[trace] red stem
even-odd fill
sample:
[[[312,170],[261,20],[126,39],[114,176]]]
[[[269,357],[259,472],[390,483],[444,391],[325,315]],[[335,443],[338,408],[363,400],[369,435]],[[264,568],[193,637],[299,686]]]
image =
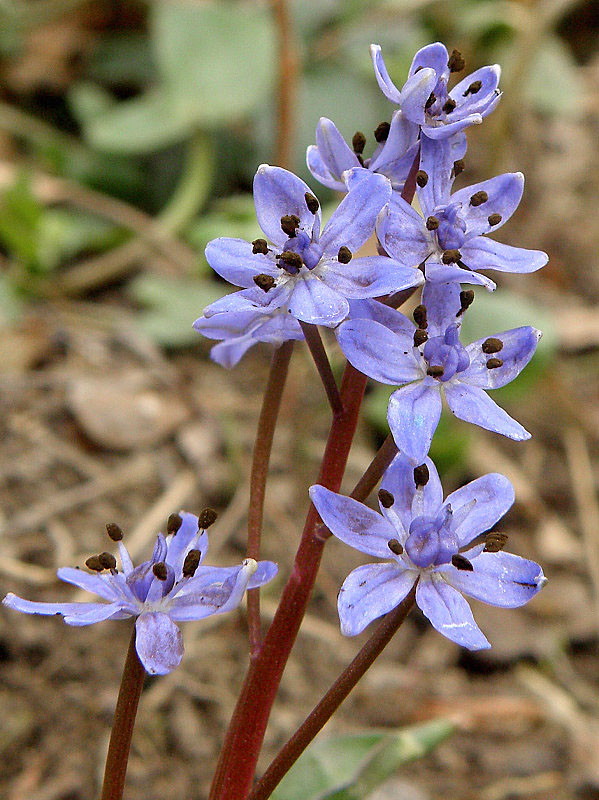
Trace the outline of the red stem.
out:
[[[278,66],[276,163],[285,168],[292,168],[294,117],[298,78],[298,54],[290,18],[288,3],[284,0],[273,0],[272,5],[273,16],[277,32],[278,50],[277,58]]]
[[[294,343],[292,339],[284,343],[274,351],[260,414],[253,454],[250,482],[250,494],[248,512],[248,524],[247,557],[259,560],[265,492],[274,433]],[[254,657],[261,645],[260,590],[257,588],[247,591],[247,612],[250,648],[250,656]]]
[[[137,655],[135,644],[136,631],[134,627],[132,634],[125,662],[121,684],[116,706],[106,762],[101,800],[121,800],[123,793],[131,741],[139,701],[146,672]]]
[[[284,745],[250,794],[248,800],[266,800],[308,745],[312,741],[387,645],[406,618],[414,604],[416,587],[414,586],[405,599],[392,611],[383,618],[375,632],[362,648],[350,664],[341,674],[294,734]]]
[[[332,369],[317,326],[300,321],[300,325],[304,334],[304,336],[322,382],[333,414],[341,413],[342,409],[342,404],[337,385]]]
[[[301,541],[296,556],[292,573],[284,589],[278,609],[257,656],[251,663],[229,729],[218,763],[209,800],[243,800],[250,790],[270,711],[288,658],[295,641],[315,581],[325,541],[331,535],[322,524],[314,506],[310,505]],[[318,481],[333,491],[339,490],[356,427],[367,378],[348,364],[344,374],[341,389],[344,410],[333,418]]]

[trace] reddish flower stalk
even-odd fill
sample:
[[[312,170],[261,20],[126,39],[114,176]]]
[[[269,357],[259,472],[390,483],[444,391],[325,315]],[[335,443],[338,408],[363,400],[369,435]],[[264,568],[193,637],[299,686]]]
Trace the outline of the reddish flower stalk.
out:
[[[274,351],[267,385],[265,390],[254,448],[250,482],[250,493],[248,513],[248,526],[247,557],[258,560],[259,556],[266,483],[274,434],[294,342],[288,340]],[[252,658],[260,647],[261,639],[260,604],[259,589],[252,589],[247,591],[247,608],[250,650]]]

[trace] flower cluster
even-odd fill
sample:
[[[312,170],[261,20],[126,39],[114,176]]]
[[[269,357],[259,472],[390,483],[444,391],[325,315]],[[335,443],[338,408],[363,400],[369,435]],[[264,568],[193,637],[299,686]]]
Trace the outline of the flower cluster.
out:
[[[78,568],[64,567],[58,570],[58,578],[97,595],[105,602],[46,603],[29,601],[10,593],[3,600],[4,605],[24,613],[63,616],[66,623],[75,626],[84,626],[109,619],[136,618],[136,648],[140,661],[149,674],[167,674],[179,665],[183,655],[183,639],[176,622],[197,620],[232,610],[239,605],[246,590],[262,586],[275,576],[278,567],[272,562],[247,559],[237,567],[209,567],[202,564],[208,548],[208,535],[206,529],[216,518],[215,512],[206,508],[198,517],[186,512],[170,515],[166,536],[159,533],[150,559],[134,567],[118,526],[112,523],[107,526],[109,537],[118,543],[122,572],[117,571],[115,557],[107,551],[86,560],[90,573]]]
[[[348,144],[331,119],[321,118],[316,129],[316,143],[307,150],[307,166],[318,182],[346,195],[321,233],[319,203],[309,187],[292,173],[276,167],[260,166],[253,185],[257,217],[266,238],[248,242],[224,238],[209,243],[205,257],[218,274],[244,289],[208,307],[194,326],[208,337],[224,340],[211,351],[214,359],[227,366],[233,366],[254,342],[302,339],[306,324],[334,327],[341,350],[354,367],[375,380],[400,387],[390,396],[388,420],[399,454],[384,478],[381,500],[382,517],[361,504],[317,486],[311,489],[312,501],[333,534],[357,549],[392,562],[359,568],[345,582],[338,601],[343,632],[352,635],[361,631],[370,621],[395,607],[418,581],[416,600],[434,626],[450,638],[470,648],[488,647],[459,591],[502,606],[518,606],[530,599],[545,582],[539,565],[501,552],[505,539],[488,531],[513,503],[513,490],[504,476],[488,475],[454,493],[443,503],[439,479],[428,454],[441,414],[443,396],[456,417],[518,441],[531,435],[486,393],[514,379],[533,357],[541,332],[528,326],[489,335],[465,346],[460,339],[461,324],[475,296],[469,285],[496,289],[486,270],[529,274],[548,262],[544,252],[509,246],[490,238],[517,210],[525,183],[521,173],[508,173],[453,191],[454,180],[465,170],[466,129],[489,115],[500,101],[498,65],[483,67],[450,86],[452,76],[465,70],[463,55],[436,42],[417,51],[402,89],[391,81],[379,45],[370,46],[375,76],[384,96],[394,105],[389,122],[381,122],[374,132],[374,149],[366,156],[367,138],[359,130]],[[378,301],[422,284],[424,290],[411,318]],[[355,252],[376,233],[379,256],[359,257]],[[410,205],[416,192],[420,211]]]

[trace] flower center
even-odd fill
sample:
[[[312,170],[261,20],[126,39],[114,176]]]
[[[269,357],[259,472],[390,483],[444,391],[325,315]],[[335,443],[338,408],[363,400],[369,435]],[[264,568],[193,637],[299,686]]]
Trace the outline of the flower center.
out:
[[[453,556],[458,553],[459,545],[456,534],[452,530],[452,510],[449,505],[435,518],[422,516],[414,518],[409,529],[409,535],[405,544],[405,551],[415,566],[425,568],[451,562]]]
[[[310,270],[317,266],[323,254],[323,250],[321,246],[313,241],[305,232],[300,230],[294,238],[289,238],[286,242],[283,249],[284,252],[292,252],[299,255],[304,265]]]
[[[427,364],[427,374],[442,382],[448,381],[458,373],[467,369],[470,364],[470,358],[465,348],[459,340],[459,327],[453,323],[446,330],[444,335],[430,338],[424,345],[423,356]]]
[[[443,251],[450,250],[458,250],[464,244],[466,237],[466,225],[460,213],[461,209],[461,204],[450,204],[443,208],[435,209],[433,216],[440,222],[436,231],[437,239],[440,247]]]

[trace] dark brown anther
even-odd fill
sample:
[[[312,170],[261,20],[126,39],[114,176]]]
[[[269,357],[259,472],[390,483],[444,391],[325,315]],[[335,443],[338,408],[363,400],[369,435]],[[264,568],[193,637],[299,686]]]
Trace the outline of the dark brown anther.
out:
[[[450,249],[444,251],[442,255],[442,262],[447,265],[458,262],[461,258],[461,252],[457,249]]]
[[[428,340],[428,336],[427,331],[421,328],[417,328],[414,333],[413,342],[415,347],[418,347],[423,344]]]
[[[339,248],[337,256],[339,263],[346,264],[350,262],[353,256],[351,251],[347,246],[343,246]]]
[[[494,214],[489,215],[488,220],[489,225],[494,226],[498,225],[502,220],[502,216],[501,215],[497,213],[492,213]]]
[[[319,209],[320,205],[318,200],[311,192],[306,192],[304,198],[305,196],[305,201],[308,209],[312,214],[316,214]]]
[[[115,542],[123,540],[123,533],[120,527],[115,523],[106,523],[106,529],[107,533],[110,539]]]
[[[464,171],[465,167],[465,163],[463,159],[459,159],[454,162],[453,167],[453,173],[455,177],[456,177]]]
[[[168,574],[166,564],[163,562],[158,562],[153,565],[152,569],[153,575],[161,581],[165,581]]]
[[[448,61],[448,66],[451,73],[459,72],[463,70],[465,66],[465,61],[461,53],[457,49],[453,49]]]
[[[387,140],[389,134],[390,128],[390,123],[386,122],[381,122],[377,127],[374,132],[374,137],[377,143],[381,143]]]
[[[85,565],[91,570],[97,572],[101,572],[106,568],[102,564],[98,555],[95,555],[90,557],[85,561]]]
[[[503,361],[498,358],[494,357],[487,360],[486,365],[487,369],[494,369],[499,368],[503,366]]]
[[[388,544],[389,550],[396,555],[400,555],[405,551],[399,540],[395,539],[389,539]]]
[[[357,131],[352,138],[352,146],[354,153],[358,154],[362,154],[366,143],[366,139],[365,135],[361,131]]]
[[[216,520],[218,516],[217,512],[211,508],[207,507],[201,511],[198,517],[198,527],[200,530],[204,530],[210,527]]]
[[[196,549],[194,550],[190,550],[185,557],[182,569],[182,573],[183,577],[193,577],[199,565],[201,556],[201,551]]]
[[[456,107],[456,103],[452,98],[448,98],[444,105],[443,106],[443,111],[447,114],[451,113],[455,108]]]
[[[422,188],[426,186],[428,182],[428,174],[423,170],[418,170],[416,174],[416,182],[419,187]]]
[[[253,247],[252,250],[254,254],[258,254],[258,253],[267,255],[268,251],[268,245],[266,240],[262,238],[258,238],[252,242]]]
[[[428,375],[434,378],[441,378],[444,374],[444,367],[436,365],[429,365],[427,369],[427,375]]]
[[[470,199],[470,203],[473,207],[477,207],[483,204],[488,201],[488,196],[487,191],[481,190],[473,194]]]
[[[167,535],[173,534],[174,536],[180,529],[182,524],[182,520],[181,516],[177,513],[173,513],[168,516],[166,531],[167,531]]]
[[[281,217],[280,223],[282,231],[290,238],[294,238],[297,234],[297,229],[300,224],[300,219],[295,215],[285,215]]]
[[[289,267],[293,268],[297,270],[301,269],[303,262],[301,256],[293,251],[283,251],[278,257],[281,262],[285,265]]]
[[[432,92],[431,93],[425,104],[425,110],[427,110],[435,103],[436,99],[436,95]]]
[[[422,464],[414,468],[413,472],[415,485],[417,489],[424,486],[428,483],[430,475],[429,470],[426,464]]]
[[[465,92],[463,94],[464,98],[470,94],[473,95],[478,93],[482,86],[482,82],[479,80],[475,80],[477,81],[472,82]]]
[[[253,277],[253,280],[256,285],[265,292],[268,292],[275,284],[275,280],[273,276],[265,274],[258,274]]]
[[[503,550],[508,541],[508,537],[506,534],[498,532],[491,532],[486,535],[485,540],[484,552],[489,552],[493,553]]]
[[[378,494],[378,498],[381,504],[385,508],[390,508],[394,505],[395,500],[394,496],[388,491],[384,489],[379,489]]]
[[[425,329],[428,327],[426,306],[420,304],[414,308],[413,313],[413,318],[417,325],[421,329]]]
[[[460,316],[467,310],[474,300],[474,290],[462,290],[460,293],[460,302],[461,308],[457,315]]]
[[[116,568],[116,561],[115,556],[108,552],[103,552],[98,555],[98,559],[100,564],[102,565],[103,569],[109,569],[111,570]]]
[[[433,216],[429,216],[426,221],[426,226],[427,230],[432,231],[439,229],[439,221],[437,217]]]
[[[459,570],[466,571],[473,571],[473,566],[471,562],[463,555],[458,553],[452,556],[451,562],[454,567]]]
[[[482,345],[482,349],[483,353],[488,354],[493,354],[501,351],[503,347],[503,342],[499,339],[494,337],[490,337],[484,341]]]

